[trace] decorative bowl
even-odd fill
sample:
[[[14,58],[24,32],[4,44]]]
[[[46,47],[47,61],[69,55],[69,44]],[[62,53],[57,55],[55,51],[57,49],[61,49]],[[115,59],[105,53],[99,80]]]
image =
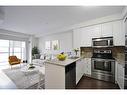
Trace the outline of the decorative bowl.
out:
[[[57,57],[58,60],[63,61],[66,59],[66,55],[62,54],[58,54]]]

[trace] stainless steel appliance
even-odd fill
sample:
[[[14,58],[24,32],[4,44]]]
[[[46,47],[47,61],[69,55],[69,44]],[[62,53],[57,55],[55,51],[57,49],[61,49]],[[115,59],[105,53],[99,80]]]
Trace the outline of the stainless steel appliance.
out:
[[[112,47],[113,45],[113,37],[103,37],[101,38],[92,38],[92,46],[95,47]]]
[[[125,37],[125,69],[123,70],[125,70],[124,83],[124,89],[127,89],[127,34]],[[125,31],[127,31],[127,18],[126,16],[124,21],[125,27]]]
[[[124,89],[127,89],[127,34],[125,37],[125,69],[123,70],[125,70],[124,83]]]
[[[93,51],[92,62],[92,69],[91,67],[92,73],[92,77],[97,79],[106,81],[115,82],[115,60],[112,56],[112,51],[110,50],[102,50],[96,49]]]

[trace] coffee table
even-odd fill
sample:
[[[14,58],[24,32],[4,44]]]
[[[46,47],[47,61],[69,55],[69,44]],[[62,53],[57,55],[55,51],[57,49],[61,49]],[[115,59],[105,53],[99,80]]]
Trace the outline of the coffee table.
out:
[[[27,80],[30,80],[24,83],[27,85],[27,83],[29,83],[34,79],[30,78],[35,74],[38,74],[38,82],[39,80],[38,84],[38,88],[40,88],[41,76],[42,75],[38,68],[37,67],[33,68],[30,68],[30,70],[28,66],[24,66],[26,67],[21,68],[21,73],[22,71],[25,75],[26,77],[27,75]]]
[[[29,70],[28,66],[24,66],[26,67],[21,68],[21,71],[26,75],[35,74],[33,73],[38,73],[39,71],[36,67],[34,68],[30,68]]]

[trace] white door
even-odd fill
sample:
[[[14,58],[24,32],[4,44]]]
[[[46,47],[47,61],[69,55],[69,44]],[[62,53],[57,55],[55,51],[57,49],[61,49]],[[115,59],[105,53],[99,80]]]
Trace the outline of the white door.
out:
[[[84,58],[84,74],[87,74],[87,58]]]
[[[90,47],[91,46],[92,38],[92,32],[90,28],[91,27],[85,27],[87,28],[82,28],[81,37],[81,46],[84,47]]]
[[[114,22],[113,23],[113,31],[114,45],[117,46],[125,46],[125,31],[123,31],[123,21],[116,21]]]
[[[91,58],[88,58],[87,69],[87,74],[90,75],[91,75]]]
[[[82,76],[82,64],[81,60],[77,60],[79,61],[76,61],[76,85],[78,83]]]
[[[91,75],[91,58],[85,58],[84,71],[85,74],[87,75]]]
[[[115,61],[115,82],[119,81],[118,80],[118,72],[117,74],[118,70],[118,63],[119,62]]]
[[[91,26],[92,36],[92,38],[97,38],[101,37],[101,24],[99,24],[97,25]]]
[[[102,24],[101,36],[104,37],[114,36],[113,35],[113,23],[111,22],[106,23]]]
[[[87,47],[92,46],[92,38],[97,38],[101,36],[101,25],[95,25],[91,26],[83,28],[82,28],[81,32],[82,30],[81,35],[81,46]]]
[[[73,48],[80,48],[81,44],[81,29],[77,29],[73,30]]]
[[[117,64],[117,82],[120,88],[123,89],[124,89],[124,68],[121,64]]]

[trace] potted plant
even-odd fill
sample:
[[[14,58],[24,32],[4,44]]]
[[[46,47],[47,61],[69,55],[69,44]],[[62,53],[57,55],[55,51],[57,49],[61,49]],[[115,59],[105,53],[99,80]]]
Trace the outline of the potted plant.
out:
[[[74,51],[77,57],[78,51],[79,53],[79,48],[75,48]]]
[[[40,54],[38,47],[34,46],[32,49],[32,55],[34,58],[35,54]]]

